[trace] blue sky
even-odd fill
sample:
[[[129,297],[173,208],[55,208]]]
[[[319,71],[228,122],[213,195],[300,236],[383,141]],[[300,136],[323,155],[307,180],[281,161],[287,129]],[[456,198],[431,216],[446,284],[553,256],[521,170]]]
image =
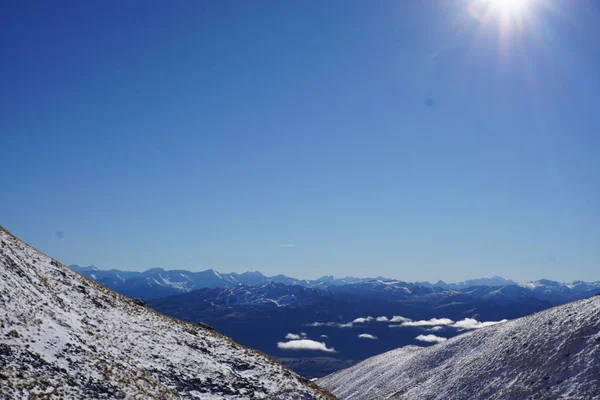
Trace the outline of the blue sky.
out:
[[[3,164],[0,223],[26,241],[65,263],[140,270],[155,267],[239,271],[251,270],[309,278],[325,275],[386,276],[408,280],[459,280],[496,274],[515,279],[600,280],[600,74],[600,4],[596,1],[531,0],[525,11],[504,14],[483,0],[426,0],[410,2],[374,1],[283,2],[279,1],[115,2],[10,2],[0,10],[3,57],[0,67],[0,154]]]

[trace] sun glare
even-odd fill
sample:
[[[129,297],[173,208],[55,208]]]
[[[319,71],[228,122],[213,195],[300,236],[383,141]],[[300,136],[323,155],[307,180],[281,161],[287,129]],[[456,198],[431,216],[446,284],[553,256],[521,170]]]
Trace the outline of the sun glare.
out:
[[[480,26],[477,36],[496,31],[497,37],[498,53],[504,57],[510,57],[516,46],[518,47],[525,37],[531,34],[535,34],[539,22],[538,15],[542,7],[547,8],[550,0],[467,0],[468,10],[471,16],[480,22]]]
[[[502,13],[515,15],[519,15],[526,10],[527,7],[531,0],[486,0],[493,8]]]
[[[473,17],[483,21],[498,18],[504,19],[509,18],[519,20],[523,19],[532,10],[530,10],[535,0],[473,0],[470,5],[470,10]]]

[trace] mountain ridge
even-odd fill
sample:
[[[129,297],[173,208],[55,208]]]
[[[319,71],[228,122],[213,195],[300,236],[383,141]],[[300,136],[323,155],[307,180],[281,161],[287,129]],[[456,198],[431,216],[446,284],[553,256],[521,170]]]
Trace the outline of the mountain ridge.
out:
[[[268,356],[235,343],[225,336],[205,326],[183,322],[160,314],[83,276],[21,241],[4,228],[0,227],[0,370],[0,398],[79,398],[242,399],[248,398],[315,399],[329,399],[333,396],[278,364]]]
[[[464,334],[427,348],[410,346],[401,348],[370,358],[347,369],[338,371],[316,381],[342,398],[356,400],[447,399],[530,398],[548,399],[567,398],[572,400],[597,399],[600,391],[600,296],[596,295],[590,298],[555,307],[527,316]]]
[[[145,271],[101,270],[94,266],[82,267],[75,265],[69,265],[72,269],[114,290],[132,297],[151,299],[184,293],[199,289],[208,288],[233,287],[240,285],[259,286],[271,282],[315,288],[322,287],[341,286],[371,282],[402,283],[409,285],[420,285],[427,288],[439,288],[449,290],[458,290],[478,286],[498,287],[516,285],[530,289],[537,289],[539,293],[543,293],[543,287],[551,286],[555,288],[573,289],[579,284],[596,288],[600,288],[600,281],[592,282],[575,281],[571,283],[565,283],[544,279],[522,283],[496,276],[468,280],[456,283],[447,283],[440,281],[435,283],[425,282],[407,282],[383,277],[369,278],[358,278],[352,277],[336,278],[330,275],[311,280],[293,278],[281,274],[269,277],[257,271],[249,271],[242,273],[223,273],[210,269],[195,272],[186,270],[167,270],[160,268],[153,268]]]

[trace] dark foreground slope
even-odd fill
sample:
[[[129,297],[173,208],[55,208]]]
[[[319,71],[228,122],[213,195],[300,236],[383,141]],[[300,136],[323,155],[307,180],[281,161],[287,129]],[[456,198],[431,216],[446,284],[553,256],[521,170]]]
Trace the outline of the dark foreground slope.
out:
[[[262,354],[239,345],[220,334],[196,325],[181,322],[161,315],[89,280],[19,240],[0,227],[0,399],[38,398],[59,399],[181,399],[327,399],[331,396]]]
[[[373,357],[347,369],[339,371],[319,380],[319,384],[330,390],[341,399],[363,400],[372,399],[537,399],[600,399],[600,295],[550,309],[528,316],[465,334],[428,348],[408,347],[398,349]]]

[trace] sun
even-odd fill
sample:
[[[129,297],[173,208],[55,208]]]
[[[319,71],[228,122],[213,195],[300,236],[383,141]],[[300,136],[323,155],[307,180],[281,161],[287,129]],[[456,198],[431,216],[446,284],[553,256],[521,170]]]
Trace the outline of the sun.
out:
[[[520,20],[526,17],[530,12],[533,4],[537,0],[471,0],[469,8],[472,16],[481,21],[487,21],[491,19],[509,19]]]
[[[532,0],[484,0],[487,1],[492,9],[503,14],[508,14],[516,16],[520,16],[523,12],[527,11],[528,7]]]
[[[538,20],[537,16],[540,12],[540,8],[549,2],[549,0],[467,0],[469,14],[481,24],[475,36],[483,36],[492,32],[497,36],[498,53],[504,58],[509,59],[512,52],[514,52],[515,47],[521,46],[526,37],[530,35],[535,35],[538,27]]]

